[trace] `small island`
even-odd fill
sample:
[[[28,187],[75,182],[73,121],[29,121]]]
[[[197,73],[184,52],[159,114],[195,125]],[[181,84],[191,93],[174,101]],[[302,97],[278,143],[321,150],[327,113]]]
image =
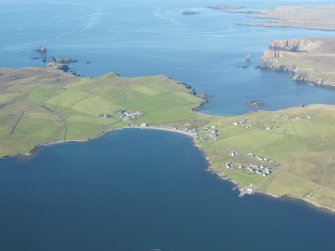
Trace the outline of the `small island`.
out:
[[[183,11],[182,14],[185,15],[197,15],[202,13],[199,11],[189,10],[185,10],[187,11]]]
[[[333,169],[335,146],[335,106],[327,105],[314,105],[297,107],[278,111],[259,111],[238,116],[225,117],[200,114],[196,110],[207,101],[201,96],[197,96],[194,90],[188,86],[165,76],[126,78],[113,73],[96,78],[82,78],[60,70],[56,66],[37,68],[15,69],[4,68],[0,69],[0,156],[30,155],[36,149],[44,145],[72,141],[84,141],[100,136],[108,131],[131,127],[132,128],[170,130],[188,135],[193,138],[195,145],[204,152],[209,163],[209,169],[224,179],[232,180],[241,191],[241,195],[258,192],[278,196],[289,196],[307,201],[316,205],[335,210],[335,175]],[[251,103],[257,105],[257,100]]]
[[[265,104],[259,101],[253,100],[251,101],[247,101],[246,104],[248,106],[258,108],[265,106]]]

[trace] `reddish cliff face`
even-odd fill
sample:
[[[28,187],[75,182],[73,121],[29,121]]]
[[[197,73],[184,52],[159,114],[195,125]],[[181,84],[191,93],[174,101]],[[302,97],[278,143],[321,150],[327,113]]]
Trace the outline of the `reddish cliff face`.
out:
[[[283,51],[300,52],[310,52],[319,47],[321,45],[317,42],[309,39],[301,39],[303,40],[297,39],[292,39],[290,40],[276,40],[271,42],[269,46],[271,50]]]
[[[307,53],[311,53],[320,47],[320,42],[315,40],[305,39],[299,40],[301,39],[293,39],[289,40],[275,40],[270,43],[269,46],[270,51],[265,51],[261,60],[260,66],[264,68],[270,68],[274,70],[291,70],[292,67],[284,66],[280,63],[280,59],[285,57],[285,52]]]
[[[269,68],[275,70],[279,65],[279,59],[283,57],[283,52],[279,51],[265,51],[262,58],[260,62],[260,67],[265,68]]]
[[[260,61],[260,67],[266,69],[277,71],[284,71],[292,73],[292,79],[312,84],[318,85],[335,87],[335,39],[294,39],[290,40],[275,40],[269,44],[270,51],[265,51]]]

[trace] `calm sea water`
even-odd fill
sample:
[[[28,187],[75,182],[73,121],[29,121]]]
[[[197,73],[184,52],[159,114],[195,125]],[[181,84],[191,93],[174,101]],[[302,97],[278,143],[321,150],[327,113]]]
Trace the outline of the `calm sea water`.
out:
[[[142,130],[125,130],[111,133],[99,139],[84,144],[72,143],[50,146],[43,149],[32,159],[0,159],[0,251],[91,250],[133,251],[155,248],[166,250],[317,250],[327,251],[335,249],[335,217],[299,202],[276,200],[262,196],[238,197],[231,184],[222,181],[206,171],[207,165],[201,152],[193,146],[190,138],[172,133]],[[169,0],[109,1],[105,0],[39,1],[0,0],[0,66],[15,67],[40,66],[41,62],[29,59],[36,56],[34,49],[41,45],[48,46],[50,55],[75,57],[80,61],[72,66],[74,70],[84,76],[97,76],[112,71],[128,76],[164,74],[192,85],[197,91],[214,95],[211,101],[202,111],[214,114],[238,114],[248,111],[245,101],[258,100],[266,103],[266,108],[272,110],[302,104],[335,102],[335,91],[294,83],[288,75],[255,70],[259,58],[271,40],[298,37],[313,37],[334,36],[334,32],[326,32],[276,28],[244,27],[235,24],[250,20],[241,15],[233,15],[205,8],[213,2],[196,0],[181,1]],[[271,7],[280,4],[302,3],[307,1],[233,1],[251,8]],[[181,12],[188,9],[201,10],[201,15],[184,17]],[[252,54],[252,60],[248,69],[241,69],[246,53]]]
[[[229,183],[221,181],[217,176],[206,171],[207,164],[201,152],[192,146],[191,138],[174,133],[145,130],[128,129],[121,131],[115,131],[103,137],[85,144],[70,143],[45,147],[31,160],[6,159],[0,161],[0,250],[13,251],[54,251],[93,250],[108,251],[112,250],[135,251],[140,250],[147,251],[151,248],[179,251],[228,250],[270,250],[274,251],[293,250],[334,250],[335,217],[311,208],[302,203],[277,200],[259,196],[251,196],[240,198]]]
[[[124,0],[120,1],[112,0],[74,0],[70,1],[42,0],[19,1],[15,0],[0,0],[0,66],[21,67],[42,64],[29,58],[36,56],[32,51],[42,44],[49,49],[49,55],[74,57],[81,62],[72,65],[74,70],[84,76],[97,76],[113,71],[126,76],[138,76],[164,74],[191,85],[200,93],[206,93],[213,96],[212,102],[203,108],[204,112],[214,114],[239,114],[249,111],[245,104],[249,100],[258,100],[266,104],[266,108],[271,110],[304,104],[317,103],[335,103],[335,92],[290,81],[288,74],[279,74],[255,69],[263,52],[271,40],[304,37],[315,37],[334,36],[335,32],[326,32],[280,28],[244,27],[235,24],[256,21],[239,14],[228,14],[221,11],[205,8],[217,1],[191,0],[184,1],[170,0]],[[313,1],[264,1],[237,0],[232,3],[250,8],[262,8],[285,4],[293,4]],[[202,15],[184,16],[180,13],[185,10],[200,10]],[[246,64],[244,58],[247,53],[252,55],[252,61],[248,70],[240,67]],[[92,64],[85,64],[88,60]],[[321,3],[326,1],[314,1]]]

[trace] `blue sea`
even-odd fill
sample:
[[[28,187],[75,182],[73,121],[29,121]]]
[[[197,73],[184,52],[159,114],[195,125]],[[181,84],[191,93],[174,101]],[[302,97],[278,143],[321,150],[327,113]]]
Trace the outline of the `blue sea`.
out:
[[[0,160],[0,251],[93,250],[132,251],[159,248],[164,251],[229,250],[335,250],[335,216],[300,202],[289,200],[280,200],[258,195],[239,198],[233,186],[207,171],[208,164],[200,151],[193,146],[190,138],[170,132],[139,130],[124,130],[114,132],[86,144],[72,143],[49,146],[42,149],[33,157],[28,159],[13,158]],[[334,36],[335,32],[282,28],[242,27],[240,23],[260,21],[248,18],[241,14],[229,14],[206,7],[218,2],[199,0],[140,0],[136,1],[78,0],[67,1],[61,0],[0,0],[0,67],[20,67],[43,66],[42,60],[30,59],[39,56],[35,51],[40,45],[48,47],[48,56],[62,56],[78,59],[77,63],[71,64],[72,70],[83,76],[93,77],[102,75],[112,71],[128,77],[151,75],[167,75],[191,85],[199,93],[205,93],[211,96],[211,100],[201,111],[209,114],[234,115],[248,112],[250,108],[245,105],[246,101],[255,100],[265,103],[265,109],[275,110],[303,104],[323,103],[335,104],[335,90],[319,88],[292,81],[288,74],[257,70],[259,59],[269,43],[275,39]],[[279,5],[307,3],[330,3],[334,1],[280,1],[238,0],[230,3],[252,9],[268,8]],[[201,15],[187,16],[181,15],[184,10],[199,10]],[[244,68],[246,54],[250,54],[252,58],[248,68]]]
[[[5,159],[0,161],[0,250],[9,251],[71,251],[75,250],[86,251],[96,250],[103,251],[135,251],[139,250],[148,251],[153,248],[178,251],[230,250],[277,251],[301,250],[308,251],[333,251],[335,246],[335,216],[315,209],[302,202],[273,199],[268,197],[257,195],[240,198],[230,183],[222,181],[219,177],[207,171],[208,164],[201,151],[194,147],[191,138],[175,133],[149,130],[131,129],[112,132],[98,139],[85,143],[70,143],[48,146],[37,152],[33,159]]]
[[[70,1],[56,0],[0,0],[0,66],[13,67],[39,66],[42,62],[30,58],[38,55],[33,51],[41,45],[49,49],[48,56],[63,56],[78,59],[78,63],[72,65],[72,69],[83,76],[99,76],[112,71],[125,76],[166,75],[191,85],[199,93],[205,93],[212,96],[211,102],[203,109],[203,113],[233,115],[247,112],[250,108],[245,105],[247,101],[257,100],[266,104],[265,109],[274,110],[303,104],[320,103],[335,103],[335,91],[317,88],[291,81],[289,75],[263,71],[255,69],[263,52],[272,40],[279,39],[334,36],[335,32],[327,32],[281,28],[248,27],[237,25],[242,23],[260,21],[248,18],[241,14],[230,14],[217,10],[208,9],[207,6],[218,2],[199,0],[178,1],[174,0],[124,0],[120,1],[110,0],[74,0]],[[300,3],[307,1],[241,1],[231,3],[253,9],[269,8],[278,5]],[[184,10],[198,10],[202,14],[191,16],[181,15]],[[252,58],[249,68],[243,69],[246,54],[250,54]]]

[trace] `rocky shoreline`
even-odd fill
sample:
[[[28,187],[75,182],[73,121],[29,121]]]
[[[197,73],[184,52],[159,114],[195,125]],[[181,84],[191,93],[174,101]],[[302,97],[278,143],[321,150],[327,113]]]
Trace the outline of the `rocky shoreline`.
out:
[[[308,84],[329,87],[335,87],[335,74],[331,71],[331,67],[328,71],[329,63],[333,57],[335,59],[335,39],[293,39],[289,40],[278,40],[272,41],[269,45],[269,50],[264,52],[263,56],[260,61],[259,68],[280,72],[290,72],[293,80],[304,82]],[[328,67],[322,67],[323,62]]]

